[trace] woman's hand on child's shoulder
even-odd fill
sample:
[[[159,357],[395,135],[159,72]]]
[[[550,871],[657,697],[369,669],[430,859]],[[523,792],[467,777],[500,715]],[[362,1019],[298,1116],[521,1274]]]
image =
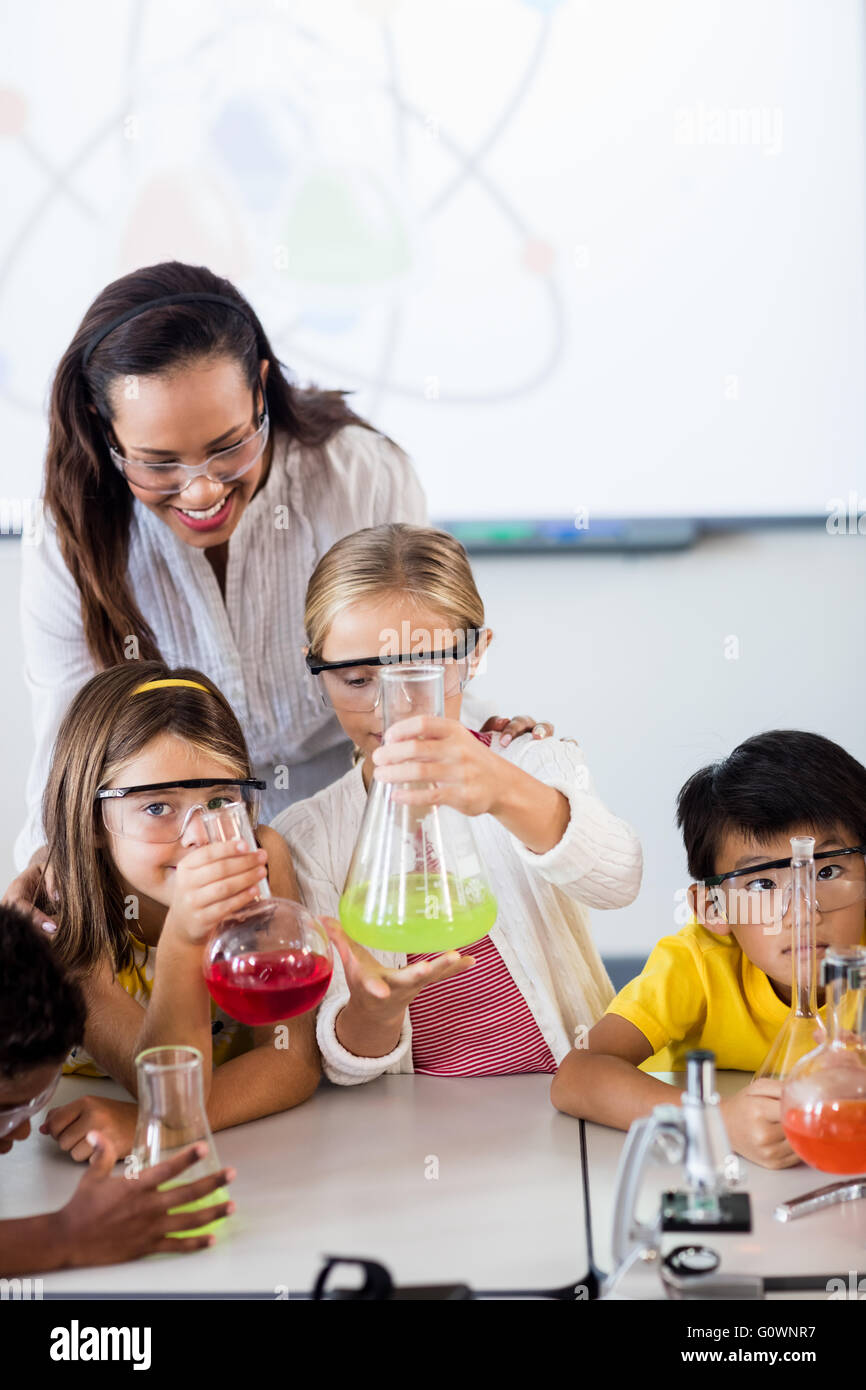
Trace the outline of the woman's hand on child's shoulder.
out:
[[[554,725],[546,721],[536,721],[532,716],[514,716],[510,718],[503,716],[490,716],[482,726],[480,732],[499,732],[501,736],[501,747],[505,747],[514,739],[528,733],[537,741],[554,735]]]
[[[180,860],[176,869],[173,896],[163,929],[161,942],[168,934],[190,944],[202,945],[214,928],[229,914],[247,905],[259,895],[261,882],[266,876],[267,851],[263,849],[250,850],[240,841],[209,844],[193,849]]]
[[[39,1131],[54,1138],[62,1149],[78,1162],[88,1160],[94,1151],[94,1146],[88,1136],[92,1131],[99,1131],[110,1143],[119,1157],[125,1156],[132,1148],[137,1118],[137,1107],[134,1103],[99,1097],[85,1094],[61,1105],[50,1108]]]
[[[781,1122],[780,1098],[781,1082],[770,1079],[762,1079],[752,1082],[734,1095],[721,1101],[721,1110],[728,1136],[736,1152],[765,1168],[779,1169],[793,1166],[801,1162],[786,1139]]]
[[[456,720],[424,715],[401,720],[386,731],[382,745],[373,751],[374,779],[388,783],[421,783],[418,788],[393,787],[394,800],[407,805],[449,805],[467,815],[474,816],[494,811],[501,796],[508,763]]]

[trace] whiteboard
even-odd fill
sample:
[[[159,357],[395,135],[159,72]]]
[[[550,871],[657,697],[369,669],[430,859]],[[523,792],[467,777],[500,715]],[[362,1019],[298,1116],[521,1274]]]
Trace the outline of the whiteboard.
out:
[[[435,518],[687,518],[821,516],[853,490],[865,491],[864,42],[861,0],[328,0],[186,0],[33,0],[25,6],[2,5],[0,171],[8,206],[0,228],[0,496],[15,498],[39,491],[49,377],[86,305],[106,282],[137,266],[171,258],[204,263],[235,281],[255,306],[281,358],[299,380],[354,389],[353,406],[400,442],[416,462]]]

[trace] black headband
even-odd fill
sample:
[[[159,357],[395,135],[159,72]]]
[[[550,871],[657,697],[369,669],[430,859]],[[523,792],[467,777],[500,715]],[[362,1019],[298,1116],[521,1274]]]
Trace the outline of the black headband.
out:
[[[254,324],[247,309],[242,305],[224,295],[207,292],[180,292],[166,295],[146,301],[126,311],[102,327],[91,337],[86,346],[82,358],[82,368],[86,368],[91,354],[98,344],[113,330],[129,320],[150,309],[166,305],[180,303],[209,302],[218,303],[233,309],[244,317],[255,330]]]

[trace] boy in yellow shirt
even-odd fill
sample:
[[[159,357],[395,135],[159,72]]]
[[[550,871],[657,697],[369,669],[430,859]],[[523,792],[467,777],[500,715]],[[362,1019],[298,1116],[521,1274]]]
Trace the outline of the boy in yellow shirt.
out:
[[[685,1070],[685,1053],[694,1048],[712,1048],[719,1068],[752,1072],[761,1064],[790,1007],[792,974],[791,947],[790,838],[795,835],[815,836],[817,960],[828,947],[861,944],[866,924],[866,768],[838,745],[818,735],[795,731],[773,731],[746,740],[725,760],[695,772],[679,793],[677,822],[683,833],[692,882],[687,892],[693,919],[677,933],[663,938],[653,950],[641,975],[620,991],[588,1036],[586,1045],[566,1055],[550,1088],[553,1105],[567,1113],[621,1129],[681,1094],[649,1072]],[[778,1080],[753,1081],[721,1104],[728,1133],[737,1152],[767,1168],[784,1168],[800,1162],[786,1141],[781,1125]]]

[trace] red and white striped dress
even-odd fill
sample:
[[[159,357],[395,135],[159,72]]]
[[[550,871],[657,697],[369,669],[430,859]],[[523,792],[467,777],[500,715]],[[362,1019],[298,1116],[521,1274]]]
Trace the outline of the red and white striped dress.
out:
[[[489,935],[461,950],[460,954],[474,956],[476,964],[464,974],[426,986],[408,1007],[412,1032],[412,1060],[415,1073],[446,1075],[490,1075],[556,1071],[556,1062],[524,998]],[[406,964],[435,958],[438,953],[408,954]],[[489,745],[490,735],[475,734]]]

